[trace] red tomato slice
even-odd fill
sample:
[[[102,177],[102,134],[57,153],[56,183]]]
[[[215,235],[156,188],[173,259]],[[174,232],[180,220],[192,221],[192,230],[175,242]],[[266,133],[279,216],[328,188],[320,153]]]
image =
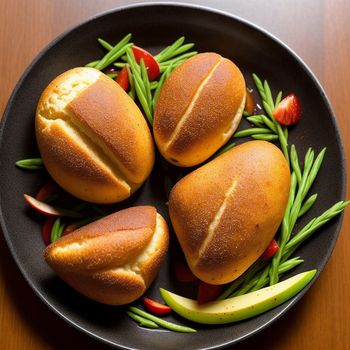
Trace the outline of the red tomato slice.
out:
[[[51,243],[51,235],[52,227],[54,223],[55,219],[54,217],[48,217],[44,222],[43,226],[42,227],[42,237],[45,244],[48,245]]]
[[[140,64],[142,58],[144,61],[145,65],[147,69],[148,76],[150,81],[152,81],[156,79],[160,76],[160,68],[158,63],[156,60],[150,53],[140,47],[134,46],[132,48],[135,59],[138,64]]]
[[[49,182],[47,183],[41,187],[39,191],[35,197],[38,201],[45,202],[49,196],[56,192],[58,187],[54,182]]]
[[[176,278],[178,282],[193,282],[198,280],[198,279],[192,272],[187,265],[187,264],[182,262],[178,260],[174,260],[172,263],[172,268]]]
[[[124,66],[120,72],[118,74],[115,80],[126,92],[129,87],[129,79],[128,72],[126,66]]]
[[[224,285],[214,285],[206,283],[202,281],[200,281],[198,291],[198,296],[197,298],[198,304],[203,304],[217,299],[222,292],[224,287]]]
[[[281,101],[276,107],[273,112],[273,116],[278,122],[280,124],[284,126],[290,126],[298,123],[301,117],[301,106],[299,101],[297,97],[293,92],[281,100]]]
[[[276,254],[279,249],[279,247],[275,239],[273,239],[265,250],[263,254],[261,255],[261,259],[265,261],[269,260],[270,258]]]
[[[172,310],[169,306],[159,303],[149,298],[145,297],[143,297],[143,303],[146,309],[150,312],[156,315],[162,315],[169,314]]]

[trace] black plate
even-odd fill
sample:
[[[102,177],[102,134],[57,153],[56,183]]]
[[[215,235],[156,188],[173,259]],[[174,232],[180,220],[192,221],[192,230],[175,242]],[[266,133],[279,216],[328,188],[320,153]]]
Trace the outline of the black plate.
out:
[[[55,76],[70,68],[83,65],[101,56],[102,52],[96,41],[97,36],[114,43],[130,31],[136,44],[152,51],[163,47],[182,35],[190,42],[194,42],[198,51],[215,51],[234,60],[243,71],[247,79],[248,85],[252,86],[250,73],[255,72],[268,80],[273,88],[296,93],[300,98],[303,109],[303,120],[290,133],[290,142],[296,144],[299,154],[303,155],[310,145],[317,151],[327,145],[327,156],[311,192],[320,194],[317,204],[302,221],[306,222],[313,216],[319,214],[335,202],[345,197],[345,181],[344,154],[335,118],[324,92],[311,72],[299,58],[281,42],[262,30],[240,19],[224,13],[199,7],[169,4],[148,4],[115,10],[93,18],[65,33],[51,43],[28,68],[17,85],[10,99],[2,121],[0,162],[1,224],[9,247],[26,280],[46,304],[71,324],[92,336],[112,345],[130,349],[177,349],[186,344],[186,349],[201,349],[216,348],[235,343],[255,333],[270,324],[288,310],[301,298],[308,288],[286,303],[262,315],[245,321],[223,326],[195,326],[199,331],[195,334],[187,335],[166,331],[153,331],[140,328],[126,316],[121,308],[101,305],[84,298],[67,286],[48,268],[42,257],[44,245],[39,232],[42,218],[29,209],[23,199],[23,193],[35,194],[46,176],[41,173],[21,171],[14,166],[16,160],[38,155],[34,133],[34,113],[40,93]],[[306,261],[290,274],[316,268],[322,270],[334,247],[343,217],[338,217],[324,227],[297,252]],[[123,205],[153,204],[167,217],[162,185],[157,168],[150,179],[142,189]],[[167,260],[157,279],[147,294],[159,300],[158,288],[163,287],[179,293],[184,293],[171,277]],[[176,322],[188,323],[172,315]]]

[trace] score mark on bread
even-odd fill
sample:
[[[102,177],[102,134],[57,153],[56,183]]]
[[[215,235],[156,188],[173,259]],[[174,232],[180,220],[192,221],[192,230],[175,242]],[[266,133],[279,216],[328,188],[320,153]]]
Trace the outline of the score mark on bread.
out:
[[[110,215],[73,232],[69,235],[63,237],[48,247],[44,254],[46,261],[58,274],[64,280],[76,290],[90,298],[103,303],[114,305],[120,305],[129,303],[140,297],[147,289],[157,274],[168,247],[168,230],[166,222],[154,207],[141,206],[126,209]]]

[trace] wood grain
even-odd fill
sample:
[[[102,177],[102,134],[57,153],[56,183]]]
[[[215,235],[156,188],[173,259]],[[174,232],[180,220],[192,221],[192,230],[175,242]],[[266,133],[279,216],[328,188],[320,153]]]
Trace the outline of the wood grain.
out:
[[[313,71],[325,89],[337,116],[344,142],[347,159],[350,155],[350,126],[348,113],[350,100],[350,60],[350,23],[349,19],[350,2],[346,0],[329,1],[311,0],[307,1],[295,0],[252,1],[238,0],[214,1],[204,0],[190,2],[218,8],[233,13],[253,22],[268,30],[283,41],[300,55]],[[313,287],[301,301],[278,322],[252,338],[231,349],[250,349],[254,348],[279,350],[306,349],[350,349],[350,272],[347,259],[350,255],[350,209],[345,214],[343,227],[335,249],[324,271]],[[37,53],[56,36],[73,25],[97,13],[118,6],[132,3],[132,1],[95,0],[13,0],[0,2],[0,110],[1,116],[12,90],[21,74]],[[0,237],[0,349],[61,349],[68,348],[103,349],[107,347],[86,336],[69,326],[46,307],[32,291],[21,275],[12,258],[1,234]],[[346,198],[350,198],[349,189]],[[349,162],[346,171],[349,173]]]

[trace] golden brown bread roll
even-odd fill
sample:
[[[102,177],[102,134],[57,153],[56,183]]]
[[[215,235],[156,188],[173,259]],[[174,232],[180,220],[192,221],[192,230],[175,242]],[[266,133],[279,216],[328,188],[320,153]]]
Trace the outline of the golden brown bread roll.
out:
[[[42,94],[37,107],[36,116],[36,136],[40,152],[47,170],[57,183],[73,195],[84,200],[99,203],[108,203],[117,202],[127,198],[140,187],[150,174],[154,163],[154,145],[148,126],[142,114],[134,102],[118,84],[104,74],[92,68],[76,68],[65,72],[53,80],[47,87]]]
[[[61,238],[47,247],[44,253],[45,259],[52,269],[67,283],[79,292],[92,299],[99,302],[112,305],[120,305],[129,303],[140,297],[147,289],[157,274],[168,247],[168,228],[166,222],[153,206],[140,206],[126,209],[110,215],[83,227]]]
[[[200,279],[211,284],[223,284],[232,281],[241,275],[263,252],[274,236],[282,220],[289,195],[290,179],[289,167],[281,151],[271,143],[263,141],[250,141],[236,147],[220,156],[191,173],[179,181],[171,191],[169,201],[169,210],[172,224],[189,266],[193,273]]]
[[[155,140],[162,155],[170,162],[176,165],[187,167],[196,165],[206,160],[228,140],[237,128],[241,118],[245,104],[246,92],[245,81],[240,71],[233,62],[215,53],[201,53],[187,60],[173,71],[163,85],[155,107],[153,128]]]

